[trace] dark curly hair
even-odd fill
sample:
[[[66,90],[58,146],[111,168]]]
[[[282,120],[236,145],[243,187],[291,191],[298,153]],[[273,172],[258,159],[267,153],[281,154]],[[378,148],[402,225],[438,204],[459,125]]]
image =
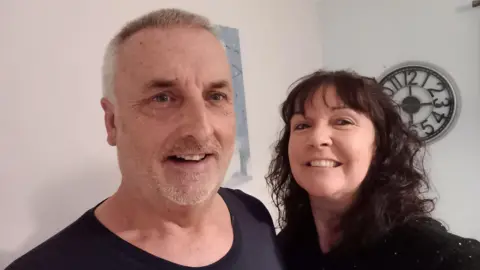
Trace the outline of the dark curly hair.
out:
[[[320,70],[299,79],[281,106],[281,116],[285,125],[275,146],[273,156],[266,179],[272,194],[273,201],[279,212],[278,220],[280,227],[289,235],[298,238],[315,227],[308,193],[297,184],[292,174],[288,156],[288,147],[290,135],[290,122],[294,114],[304,113],[305,104],[320,87],[333,86],[338,96],[346,106],[365,115],[373,122],[376,133],[375,138],[376,150],[366,177],[360,186],[353,202],[342,216],[337,229],[342,233],[342,239],[337,247],[358,248],[373,241],[396,226],[417,218],[429,217],[434,208],[434,200],[423,196],[429,189],[429,182],[423,166],[425,144],[403,122],[391,98],[383,92],[383,88],[374,79],[360,76],[354,72],[346,71],[324,71]]]

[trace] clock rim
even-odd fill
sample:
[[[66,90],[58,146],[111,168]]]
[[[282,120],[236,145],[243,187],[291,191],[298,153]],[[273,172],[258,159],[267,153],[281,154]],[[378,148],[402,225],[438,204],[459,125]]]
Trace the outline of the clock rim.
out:
[[[393,72],[399,69],[409,67],[417,67],[426,68],[432,70],[436,72],[444,79],[445,79],[452,89],[452,94],[455,101],[451,120],[440,133],[432,138],[428,139],[421,139],[427,144],[432,144],[439,141],[452,131],[456,125],[458,121],[461,109],[461,97],[459,89],[457,84],[451,75],[444,69],[437,65],[430,62],[424,61],[405,61],[400,63],[393,65],[386,69],[378,76],[376,80],[380,83],[383,79]]]

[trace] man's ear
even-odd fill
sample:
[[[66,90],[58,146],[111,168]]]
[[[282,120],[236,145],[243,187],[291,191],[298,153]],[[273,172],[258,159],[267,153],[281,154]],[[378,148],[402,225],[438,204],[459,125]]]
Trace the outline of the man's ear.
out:
[[[102,98],[101,101],[101,105],[104,111],[104,120],[107,133],[107,142],[112,146],[116,146],[117,126],[116,128],[115,121],[115,107],[111,101],[110,101],[106,98]]]

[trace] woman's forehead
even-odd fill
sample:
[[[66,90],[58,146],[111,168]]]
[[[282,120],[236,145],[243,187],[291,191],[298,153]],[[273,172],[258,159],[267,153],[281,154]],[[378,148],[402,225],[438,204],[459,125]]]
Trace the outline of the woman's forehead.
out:
[[[345,107],[345,104],[338,94],[336,88],[333,86],[321,86],[313,92],[313,93],[305,102],[304,106],[305,106],[304,110],[327,110],[329,111]]]

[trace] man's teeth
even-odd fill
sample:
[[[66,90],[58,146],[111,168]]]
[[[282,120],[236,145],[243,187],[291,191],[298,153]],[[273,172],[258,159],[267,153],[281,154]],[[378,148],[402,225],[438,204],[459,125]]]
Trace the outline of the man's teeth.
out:
[[[331,160],[315,160],[310,162],[310,166],[315,167],[336,167],[338,164],[339,163]]]
[[[200,155],[176,155],[177,158],[186,160],[191,161],[199,161],[205,158],[206,155],[204,154]]]

